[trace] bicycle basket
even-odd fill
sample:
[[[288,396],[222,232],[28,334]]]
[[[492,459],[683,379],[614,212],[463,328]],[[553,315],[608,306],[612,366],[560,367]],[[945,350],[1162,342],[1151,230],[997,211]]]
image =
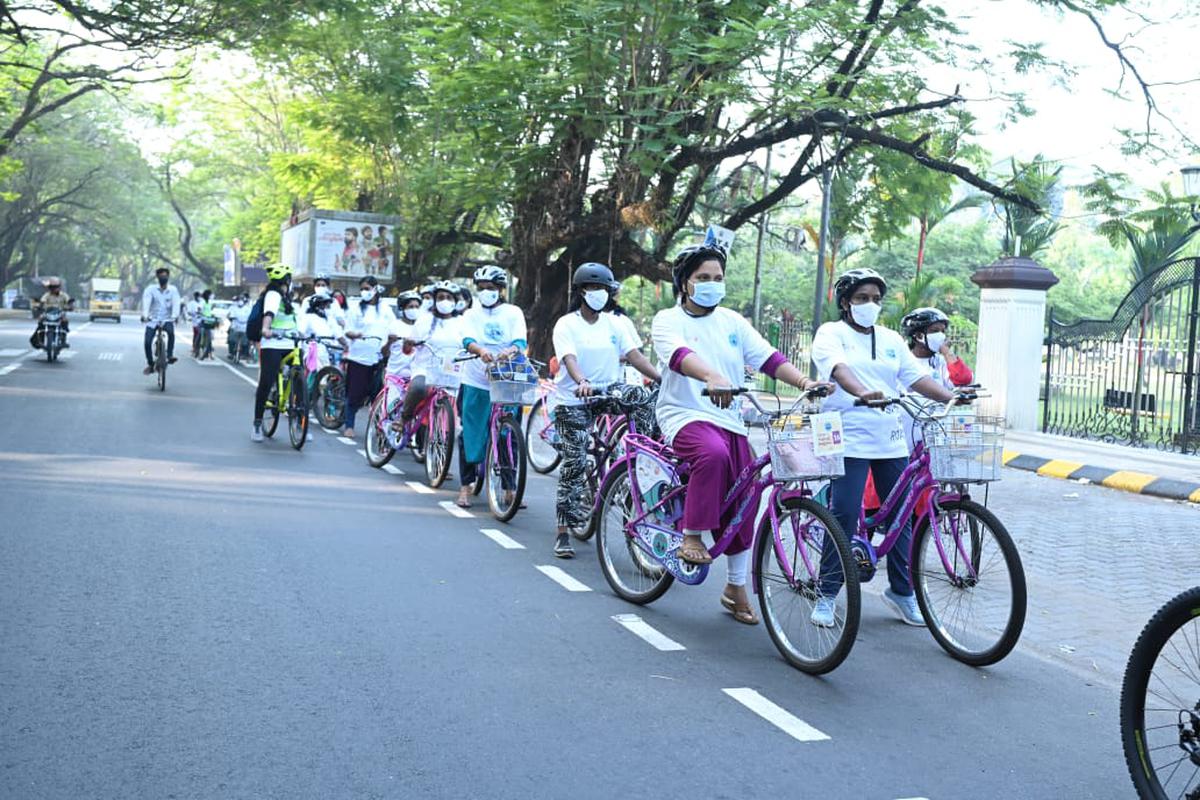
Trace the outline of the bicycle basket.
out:
[[[539,377],[533,366],[526,361],[498,361],[489,366],[488,372],[491,403],[499,405],[530,405],[536,401],[539,384]]]
[[[945,418],[926,422],[923,426],[924,444],[930,455],[931,472],[934,478],[941,482],[966,483],[981,483],[999,480],[1003,457],[1005,421],[1003,417],[966,415],[952,415]]]
[[[842,455],[816,455],[812,428],[807,418],[797,423],[788,418],[779,423],[766,426],[772,474],[777,481],[813,480],[838,477],[845,475],[844,459]]]

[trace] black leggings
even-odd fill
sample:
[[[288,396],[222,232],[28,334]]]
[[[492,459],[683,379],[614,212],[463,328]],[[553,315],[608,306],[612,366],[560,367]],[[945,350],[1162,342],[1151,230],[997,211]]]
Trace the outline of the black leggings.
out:
[[[281,362],[292,350],[286,349],[260,348],[259,371],[259,379],[255,397],[254,422],[262,422],[266,402],[272,388],[276,383],[281,367]]]

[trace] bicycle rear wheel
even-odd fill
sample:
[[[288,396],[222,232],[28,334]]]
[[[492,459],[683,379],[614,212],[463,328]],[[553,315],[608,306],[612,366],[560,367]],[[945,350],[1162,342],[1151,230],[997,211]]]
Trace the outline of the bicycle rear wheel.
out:
[[[386,396],[387,392],[386,387],[374,400],[370,406],[367,424],[365,447],[367,461],[373,468],[381,468],[391,460],[395,451],[389,442],[385,426],[389,425],[390,421],[385,411]]]
[[[974,501],[962,499],[939,503],[936,519],[926,518],[913,536],[911,574],[918,602],[928,627],[938,644],[959,661],[974,666],[984,666],[998,662],[1010,652],[1020,637],[1026,613],[1026,584],[1022,565],[1016,547],[1004,526],[990,511]]]
[[[335,431],[339,429],[344,419],[345,405],[345,379],[340,370],[332,366],[325,366],[318,372],[314,384],[314,395],[318,421],[322,428]]]
[[[548,474],[556,468],[561,460],[561,456],[552,439],[554,422],[549,412],[547,403],[545,398],[538,400],[533,406],[525,423],[525,443],[530,466],[540,474]]]
[[[409,445],[410,452],[415,463],[420,464],[424,464],[426,460],[426,449],[428,438],[428,432],[429,428],[427,420],[426,422],[419,423]]]
[[[1139,796],[1147,800],[1200,797],[1200,696],[1200,586],[1174,597],[1157,612],[1142,631],[1132,651],[1124,674],[1120,702],[1121,735],[1126,763]]]
[[[160,391],[165,391],[166,383],[166,374],[168,363],[166,355],[166,349],[165,334],[160,331],[156,336],[155,345],[155,368],[157,375],[157,384]]]
[[[643,551],[640,544],[627,530],[627,522],[633,518],[635,508],[628,470],[622,469],[611,474],[601,489],[601,498],[596,517],[596,542],[598,559],[605,578],[614,593],[628,602],[644,605],[660,598],[672,585],[675,577],[649,554]]]
[[[290,368],[288,381],[289,387],[287,409],[289,433],[289,438],[292,446],[298,451],[302,449],[307,440],[309,415],[308,410],[306,384],[302,369],[296,367]]]
[[[527,462],[523,438],[518,424],[510,417],[500,420],[495,433],[495,440],[489,443],[484,473],[487,485],[487,497],[490,510],[497,520],[507,522],[515,516],[520,507],[525,487]]]
[[[755,585],[763,618],[772,641],[786,661],[799,670],[814,675],[827,673],[843,663],[853,646],[859,625],[861,598],[858,575],[846,535],[830,511],[811,498],[787,497],[780,502],[778,532],[773,528],[770,515],[764,515],[756,537],[753,556]],[[814,623],[811,616],[820,597],[833,594],[832,585],[842,583],[834,597],[834,622],[827,628]],[[822,556],[827,540],[833,543],[838,564],[824,564]],[[832,580],[822,592],[823,580]]]
[[[278,381],[272,385],[269,393],[264,411],[263,430],[264,435],[269,438],[273,436],[278,426],[280,415],[280,405],[278,389]]]
[[[427,481],[431,487],[438,488],[443,484],[449,473],[452,461],[455,441],[455,412],[452,404],[447,396],[439,396],[430,412],[425,451],[425,465]]]

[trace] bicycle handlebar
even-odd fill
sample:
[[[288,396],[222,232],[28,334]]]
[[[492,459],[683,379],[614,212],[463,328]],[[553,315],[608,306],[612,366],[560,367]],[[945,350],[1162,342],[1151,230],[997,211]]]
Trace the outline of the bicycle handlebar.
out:
[[[976,400],[990,396],[985,392],[978,391],[979,385],[970,385],[956,388],[954,395],[950,403],[945,404],[941,411],[932,411],[921,405],[917,395],[908,393],[895,397],[885,398],[877,400],[864,400],[858,397],[854,402],[854,406],[881,409],[894,405],[898,405],[907,413],[915,419],[939,420],[948,416],[953,407],[963,405],[969,405]]]

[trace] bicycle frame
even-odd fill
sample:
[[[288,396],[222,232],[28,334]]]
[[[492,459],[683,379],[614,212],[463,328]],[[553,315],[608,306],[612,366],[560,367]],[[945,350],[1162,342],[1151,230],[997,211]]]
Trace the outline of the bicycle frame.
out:
[[[399,447],[404,447],[410,442],[420,428],[429,422],[432,410],[438,399],[449,395],[440,387],[430,387],[425,397],[415,408],[413,417],[405,427]],[[384,385],[372,402],[373,406],[381,403],[386,404],[389,389],[395,389],[401,393],[401,407],[410,385],[412,379],[393,374],[385,374]],[[378,416],[382,424],[391,422],[391,418],[385,414]]]

